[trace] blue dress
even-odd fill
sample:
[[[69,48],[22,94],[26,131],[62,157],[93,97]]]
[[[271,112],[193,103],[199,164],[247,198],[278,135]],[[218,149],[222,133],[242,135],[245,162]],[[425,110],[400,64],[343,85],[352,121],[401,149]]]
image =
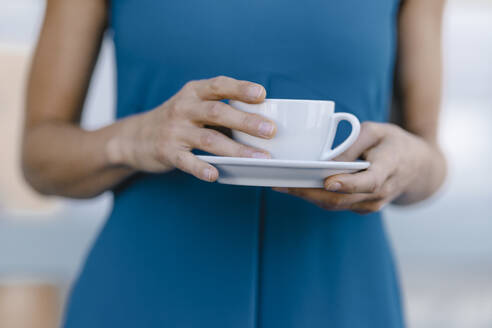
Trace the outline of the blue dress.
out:
[[[392,256],[380,212],[362,216],[347,211],[335,212],[323,210],[303,200],[265,188],[234,186],[202,182],[176,170],[164,174],[138,174],[114,190],[114,209],[88,256],[84,268],[72,290],[64,321],[64,328],[137,327],[188,327],[233,328],[403,327],[398,283]],[[362,120],[383,121],[387,120],[394,65],[398,0],[285,0],[200,0],[113,0],[110,9],[110,26],[114,39],[117,68],[117,117],[121,118],[154,108],[177,92],[187,81],[223,75],[261,83],[271,98],[328,99],[336,100],[336,110],[350,112]],[[348,128],[343,125],[339,138],[343,138]]]

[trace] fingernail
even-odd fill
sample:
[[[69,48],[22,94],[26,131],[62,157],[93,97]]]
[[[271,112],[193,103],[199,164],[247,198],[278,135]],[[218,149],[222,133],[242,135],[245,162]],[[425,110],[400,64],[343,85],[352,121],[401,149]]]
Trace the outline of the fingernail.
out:
[[[331,191],[334,192],[340,189],[341,188],[341,184],[338,182],[332,182],[334,183],[330,183],[326,188],[327,191]]]
[[[263,92],[262,87],[258,86],[249,86],[247,90],[247,94],[248,98],[252,99],[256,99],[260,97],[262,93]]]
[[[214,174],[212,169],[208,168],[205,168],[203,171],[203,178],[209,181],[213,180],[212,179],[213,174]]]
[[[260,134],[263,136],[264,136],[268,137],[272,135],[274,130],[274,125],[268,122],[261,122],[259,125],[258,129]]]
[[[272,158],[268,154],[261,152],[253,152],[251,155],[252,158],[263,159],[268,159]]]

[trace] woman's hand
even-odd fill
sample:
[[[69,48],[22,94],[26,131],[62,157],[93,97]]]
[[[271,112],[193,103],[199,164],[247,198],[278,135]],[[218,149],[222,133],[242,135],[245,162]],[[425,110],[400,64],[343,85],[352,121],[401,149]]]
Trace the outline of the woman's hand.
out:
[[[360,213],[367,213],[380,210],[386,204],[398,198],[402,198],[402,203],[409,203],[425,198],[426,194],[435,190],[442,180],[435,178],[442,176],[445,169],[444,160],[440,152],[429,143],[393,124],[366,122],[362,124],[360,137],[347,151],[336,159],[340,161],[351,161],[361,158],[370,162],[371,166],[366,170],[352,174],[341,174],[329,177],[325,181],[325,189],[287,188],[273,188],[276,190],[298,196],[314,203],[323,208],[331,210],[350,210]],[[408,199],[404,199],[406,192],[410,195]]]
[[[234,99],[250,103],[259,103],[265,98],[266,92],[262,85],[220,76],[210,79],[189,82],[174,96],[157,108],[149,112],[129,118],[122,135],[117,136],[108,143],[108,156],[114,164],[123,164],[138,170],[154,172],[164,172],[175,167],[206,181],[215,181],[218,177],[218,170],[211,165],[198,159],[190,150],[199,149],[221,156],[266,158],[270,157],[266,151],[237,143],[218,131],[204,127],[207,125],[224,127],[241,131],[257,137],[270,139],[275,134],[276,128],[273,122],[261,116],[240,111],[220,101],[224,99]]]

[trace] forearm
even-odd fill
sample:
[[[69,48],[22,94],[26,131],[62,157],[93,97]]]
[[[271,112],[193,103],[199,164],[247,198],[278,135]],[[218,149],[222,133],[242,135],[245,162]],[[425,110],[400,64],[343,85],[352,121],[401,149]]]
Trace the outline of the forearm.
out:
[[[131,118],[113,124],[95,131],[86,131],[75,125],[63,122],[47,122],[39,124],[28,131],[24,137],[22,165],[24,175],[29,184],[39,192],[44,194],[80,198],[87,198],[95,196],[113,187],[135,172],[132,168],[115,161],[111,157],[110,148],[111,142],[125,133],[126,126]]]

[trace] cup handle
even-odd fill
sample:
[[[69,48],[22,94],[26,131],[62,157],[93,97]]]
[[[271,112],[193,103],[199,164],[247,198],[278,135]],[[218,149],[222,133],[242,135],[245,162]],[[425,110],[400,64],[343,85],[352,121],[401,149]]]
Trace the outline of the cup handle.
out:
[[[331,131],[327,139],[327,142],[321,156],[320,160],[326,161],[332,159],[336,157],[348,149],[355,141],[359,135],[360,131],[360,123],[356,116],[349,113],[345,113],[333,113],[333,122],[334,126]],[[339,145],[335,148],[331,150],[331,146],[337,130],[339,123],[344,120],[348,121],[351,125],[352,129],[350,135]]]

